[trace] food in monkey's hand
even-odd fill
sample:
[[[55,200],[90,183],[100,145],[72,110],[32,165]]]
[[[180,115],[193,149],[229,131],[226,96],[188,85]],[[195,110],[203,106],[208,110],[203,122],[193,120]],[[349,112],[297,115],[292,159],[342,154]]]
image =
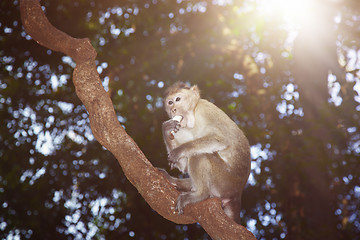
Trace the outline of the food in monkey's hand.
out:
[[[177,115],[173,117],[172,120],[174,120],[180,123],[182,121],[183,117],[179,115]],[[173,140],[174,138],[175,129],[174,131],[173,129],[170,133],[170,139]]]

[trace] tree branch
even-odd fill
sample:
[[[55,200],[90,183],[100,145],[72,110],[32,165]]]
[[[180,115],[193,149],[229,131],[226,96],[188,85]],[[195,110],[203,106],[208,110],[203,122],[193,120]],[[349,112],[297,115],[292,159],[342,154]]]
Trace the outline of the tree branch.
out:
[[[118,121],[110,98],[102,86],[95,64],[96,52],[88,39],[76,39],[60,31],[50,24],[42,10],[38,0],[20,0],[20,6],[22,21],[26,32],[39,44],[55,51],[59,51],[73,58],[76,63],[76,67],[73,74],[73,82],[78,96],[86,108],[89,114],[91,129],[96,139],[115,156],[129,181],[134,185],[142,196],[151,207],[163,217],[178,224],[187,224],[199,222],[213,239],[256,239],[247,229],[228,218],[221,208],[221,200],[215,198],[187,206],[184,215],[179,215],[174,211],[175,201],[180,194],[147,159],[132,138],[127,134]]]

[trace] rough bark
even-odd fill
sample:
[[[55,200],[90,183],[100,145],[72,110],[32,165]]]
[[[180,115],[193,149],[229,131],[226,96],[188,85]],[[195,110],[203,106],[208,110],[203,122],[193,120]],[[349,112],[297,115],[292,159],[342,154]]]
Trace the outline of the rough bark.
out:
[[[57,29],[50,24],[42,10],[38,0],[21,0],[20,5],[22,21],[26,32],[39,44],[52,50],[61,52],[71,57],[77,63],[73,75],[73,82],[78,96],[86,108],[89,114],[91,129],[96,139],[115,156],[129,181],[134,185],[142,196],[151,207],[163,217],[178,224],[189,224],[197,222],[204,228],[213,239],[256,239],[245,227],[237,224],[227,217],[221,208],[221,201],[215,198],[187,206],[184,215],[178,215],[174,209],[175,201],[179,193],[147,159],[134,141],[119,124],[110,98],[102,86],[96,67],[95,60],[97,54],[88,39],[76,39]]]

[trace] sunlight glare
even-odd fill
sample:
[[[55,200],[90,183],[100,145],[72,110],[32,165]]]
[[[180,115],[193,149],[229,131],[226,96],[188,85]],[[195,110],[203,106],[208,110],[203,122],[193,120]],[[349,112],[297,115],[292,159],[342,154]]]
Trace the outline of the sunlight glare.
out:
[[[276,16],[276,17],[283,16],[287,20],[296,25],[309,21],[309,16],[314,15],[310,13],[314,7],[311,0],[258,0],[258,11],[262,14],[266,16],[271,16],[269,17]]]

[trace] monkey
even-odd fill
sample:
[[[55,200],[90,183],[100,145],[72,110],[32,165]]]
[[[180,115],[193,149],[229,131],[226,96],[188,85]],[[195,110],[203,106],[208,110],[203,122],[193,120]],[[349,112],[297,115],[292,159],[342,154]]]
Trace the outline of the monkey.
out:
[[[159,169],[163,174],[181,193],[177,199],[175,208],[179,214],[183,214],[184,207],[189,204],[199,202],[208,198],[217,197],[222,199],[222,207],[225,213],[236,222],[240,224],[240,211],[242,192],[248,179],[250,171],[250,147],[247,139],[243,132],[230,117],[214,104],[204,99],[200,98],[200,93],[199,88],[195,85],[191,86],[182,82],[177,82],[165,91],[164,106],[166,112],[171,119],[162,123],[162,132],[168,155],[168,161],[171,169],[176,168],[181,172],[189,176],[181,179],[170,176],[165,170]]]

